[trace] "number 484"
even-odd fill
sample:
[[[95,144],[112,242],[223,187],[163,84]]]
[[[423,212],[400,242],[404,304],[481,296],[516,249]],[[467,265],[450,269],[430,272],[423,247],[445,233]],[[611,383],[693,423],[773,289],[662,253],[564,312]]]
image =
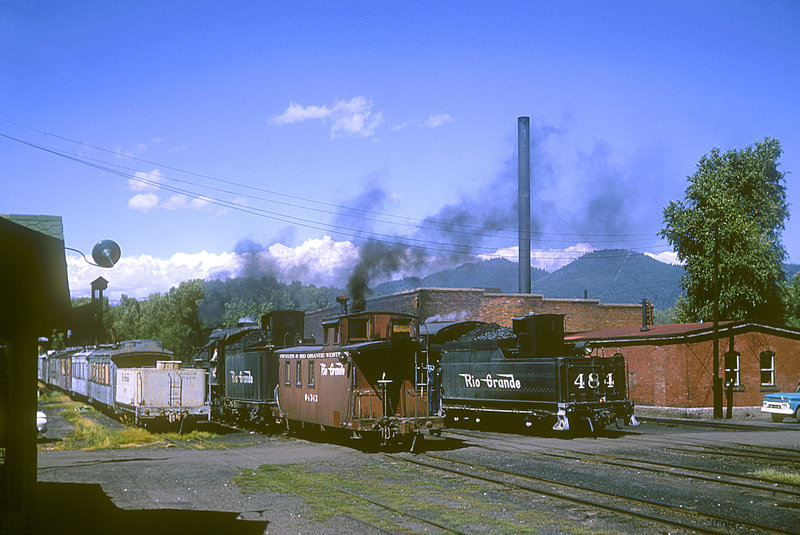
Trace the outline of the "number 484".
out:
[[[599,373],[595,372],[592,372],[588,374],[580,373],[578,375],[573,383],[580,389],[590,388],[595,389],[599,387],[601,383],[601,377]],[[613,388],[615,383],[614,382],[613,372],[609,372],[605,377],[603,381],[607,388]]]

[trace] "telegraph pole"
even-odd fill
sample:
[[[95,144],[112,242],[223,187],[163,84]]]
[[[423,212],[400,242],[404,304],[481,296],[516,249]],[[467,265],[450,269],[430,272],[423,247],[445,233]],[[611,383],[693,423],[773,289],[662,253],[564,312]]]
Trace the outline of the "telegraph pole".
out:
[[[716,223],[714,229],[713,254],[713,290],[714,294],[713,315],[713,385],[712,389],[713,395],[713,419],[723,419],[722,398],[722,386],[719,374],[719,289],[718,263],[717,228]]]

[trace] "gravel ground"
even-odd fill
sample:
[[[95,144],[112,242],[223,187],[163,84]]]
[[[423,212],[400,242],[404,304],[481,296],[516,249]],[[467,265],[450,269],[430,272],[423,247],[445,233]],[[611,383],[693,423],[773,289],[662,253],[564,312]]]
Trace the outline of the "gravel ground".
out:
[[[55,408],[48,413],[49,425],[39,456],[39,533],[46,534],[211,533],[239,534],[342,533],[379,533],[384,531],[357,518],[347,506],[354,500],[340,496],[330,500],[322,483],[317,491],[297,488],[278,491],[264,487],[247,493],[236,481],[240,476],[264,476],[262,465],[297,468],[300,472],[355,489],[389,485],[393,503],[408,503],[417,508],[414,498],[437,488],[443,506],[455,507],[447,500],[464,504],[465,533],[484,533],[479,523],[471,530],[466,519],[483,514],[482,506],[495,518],[494,533],[521,532],[525,519],[535,518],[540,533],[665,532],[605,513],[525,494],[518,495],[490,484],[478,487],[456,476],[446,477],[436,472],[414,469],[380,454],[362,452],[347,443],[332,444],[282,436],[232,432],[213,440],[225,448],[200,450],[177,446],[155,446],[93,451],[47,451],[47,447],[69,433],[70,428]],[[800,440],[796,425],[747,433],[647,424],[632,433],[568,440],[556,438],[507,435],[506,442],[518,440],[557,451],[561,448],[644,458],[659,456],[658,449],[641,439],[673,437],[770,445],[800,449]],[[467,444],[470,439],[455,435],[446,439],[426,439],[427,447],[441,455],[487,464],[498,463],[548,475],[563,472],[557,463],[514,453],[504,454]],[[365,504],[388,523],[372,522],[391,532],[443,532]],[[606,476],[605,469],[573,463],[568,471],[575,479],[599,480]],[[613,484],[621,490],[649,484],[658,489],[657,477],[651,481],[633,474],[630,480],[620,479]],[[780,513],[800,523],[797,511],[771,509],[765,515]],[[698,494],[695,482],[675,491],[676,495]],[[744,493],[730,497],[745,506],[750,498]],[[114,420],[101,418],[107,426],[120,426]],[[503,434],[486,434],[502,440]],[[719,462],[710,457],[709,466]],[[733,501],[725,507],[738,507]]]

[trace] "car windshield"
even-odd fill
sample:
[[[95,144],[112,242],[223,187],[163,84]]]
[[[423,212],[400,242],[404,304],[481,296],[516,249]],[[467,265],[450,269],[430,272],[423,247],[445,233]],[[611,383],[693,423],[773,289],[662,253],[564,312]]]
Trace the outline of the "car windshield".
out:
[[[800,393],[800,383],[799,381],[796,389],[795,392]]]

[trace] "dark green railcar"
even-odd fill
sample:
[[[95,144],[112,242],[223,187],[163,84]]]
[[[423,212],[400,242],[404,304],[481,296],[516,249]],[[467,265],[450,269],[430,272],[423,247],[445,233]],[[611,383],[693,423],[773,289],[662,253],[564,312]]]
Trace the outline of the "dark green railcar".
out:
[[[487,420],[493,417],[505,416],[529,426],[541,421],[553,421],[553,429],[565,431],[582,424],[591,431],[602,429],[611,422],[637,426],[633,404],[627,397],[625,360],[621,354],[610,356],[593,356],[585,349],[564,345],[563,315],[547,314],[513,319],[513,336],[508,338],[459,340],[445,343],[441,351],[442,405],[449,423],[457,425],[461,422]]]

